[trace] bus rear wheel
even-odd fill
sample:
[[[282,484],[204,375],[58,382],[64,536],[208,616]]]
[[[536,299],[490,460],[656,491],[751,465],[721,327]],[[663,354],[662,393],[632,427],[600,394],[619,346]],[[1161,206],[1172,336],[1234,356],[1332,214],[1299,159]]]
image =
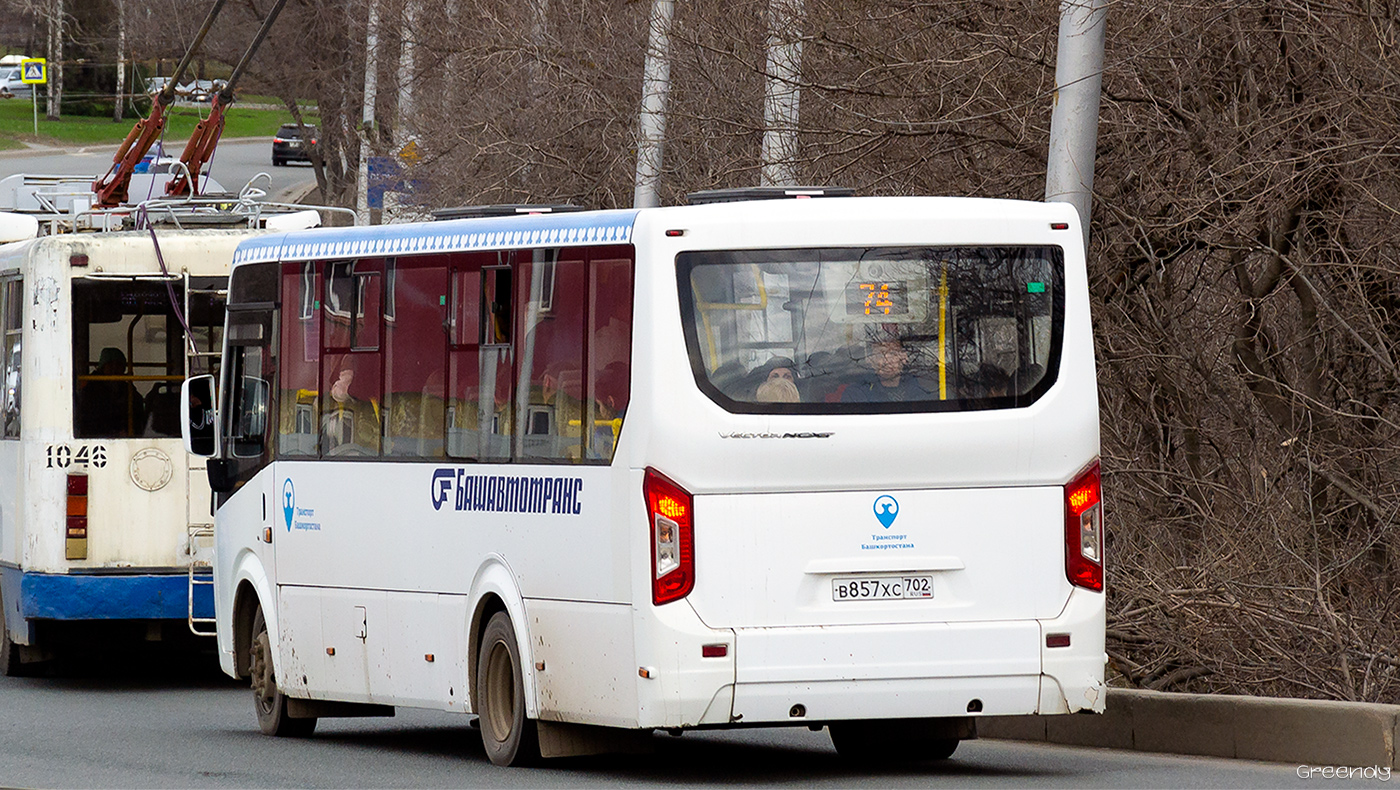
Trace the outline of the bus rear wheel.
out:
[[[493,764],[501,766],[527,765],[540,760],[537,723],[526,717],[522,675],[522,663],[512,623],[507,613],[499,612],[491,617],[483,633],[477,661],[475,699],[484,749]]]
[[[853,761],[870,762],[875,760],[909,762],[946,760],[954,754],[960,742],[958,738],[926,737],[916,734],[902,734],[885,722],[856,722],[835,723],[829,725],[829,736],[838,754],[842,757]]]
[[[291,718],[287,712],[287,699],[278,687],[271,653],[270,640],[263,612],[259,607],[254,617],[249,662],[253,695],[259,727],[264,734],[281,737],[306,737],[312,734],[318,721],[314,718]]]

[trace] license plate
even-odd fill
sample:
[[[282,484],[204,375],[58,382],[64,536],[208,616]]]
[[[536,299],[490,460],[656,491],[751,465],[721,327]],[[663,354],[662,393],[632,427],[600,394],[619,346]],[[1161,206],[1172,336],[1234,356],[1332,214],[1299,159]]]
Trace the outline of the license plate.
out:
[[[834,601],[851,601],[917,599],[929,599],[933,597],[932,576],[854,576],[834,578],[832,582],[832,597]]]

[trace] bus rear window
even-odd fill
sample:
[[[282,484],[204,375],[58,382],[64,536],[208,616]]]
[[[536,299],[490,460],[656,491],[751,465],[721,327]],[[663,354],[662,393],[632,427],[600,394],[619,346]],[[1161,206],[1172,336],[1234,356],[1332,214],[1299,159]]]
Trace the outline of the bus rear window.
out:
[[[1063,255],[1059,247],[960,247],[952,248],[863,248],[694,252],[678,256],[678,275],[688,351],[698,385],[714,402],[735,413],[868,413],[946,411],[1027,406],[1052,385],[1058,368],[1063,322]]]

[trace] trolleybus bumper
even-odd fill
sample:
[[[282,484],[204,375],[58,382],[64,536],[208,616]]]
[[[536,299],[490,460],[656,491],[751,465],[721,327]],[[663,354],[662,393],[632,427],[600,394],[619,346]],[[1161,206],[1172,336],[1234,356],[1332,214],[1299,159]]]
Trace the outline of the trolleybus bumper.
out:
[[[9,567],[0,567],[0,583],[6,603],[6,622],[14,637],[26,636],[24,621],[37,619],[60,620],[135,620],[186,619],[189,611],[189,589],[187,571],[181,568],[132,571],[111,571],[60,574],[29,572]],[[198,617],[212,617],[214,612],[212,586],[199,584],[195,589],[194,613]]]

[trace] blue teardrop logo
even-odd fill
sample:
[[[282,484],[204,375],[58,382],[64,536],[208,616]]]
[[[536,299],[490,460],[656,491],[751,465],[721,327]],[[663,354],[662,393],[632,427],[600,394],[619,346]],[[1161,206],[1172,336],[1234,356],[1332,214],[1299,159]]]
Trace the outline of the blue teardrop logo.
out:
[[[899,504],[894,498],[888,495],[881,495],[875,500],[873,510],[878,521],[887,529],[891,527],[897,517],[899,509]]]
[[[288,477],[284,482],[282,489],[282,500],[284,516],[285,521],[288,531],[291,531],[294,513],[294,504],[295,498],[293,482]]]

